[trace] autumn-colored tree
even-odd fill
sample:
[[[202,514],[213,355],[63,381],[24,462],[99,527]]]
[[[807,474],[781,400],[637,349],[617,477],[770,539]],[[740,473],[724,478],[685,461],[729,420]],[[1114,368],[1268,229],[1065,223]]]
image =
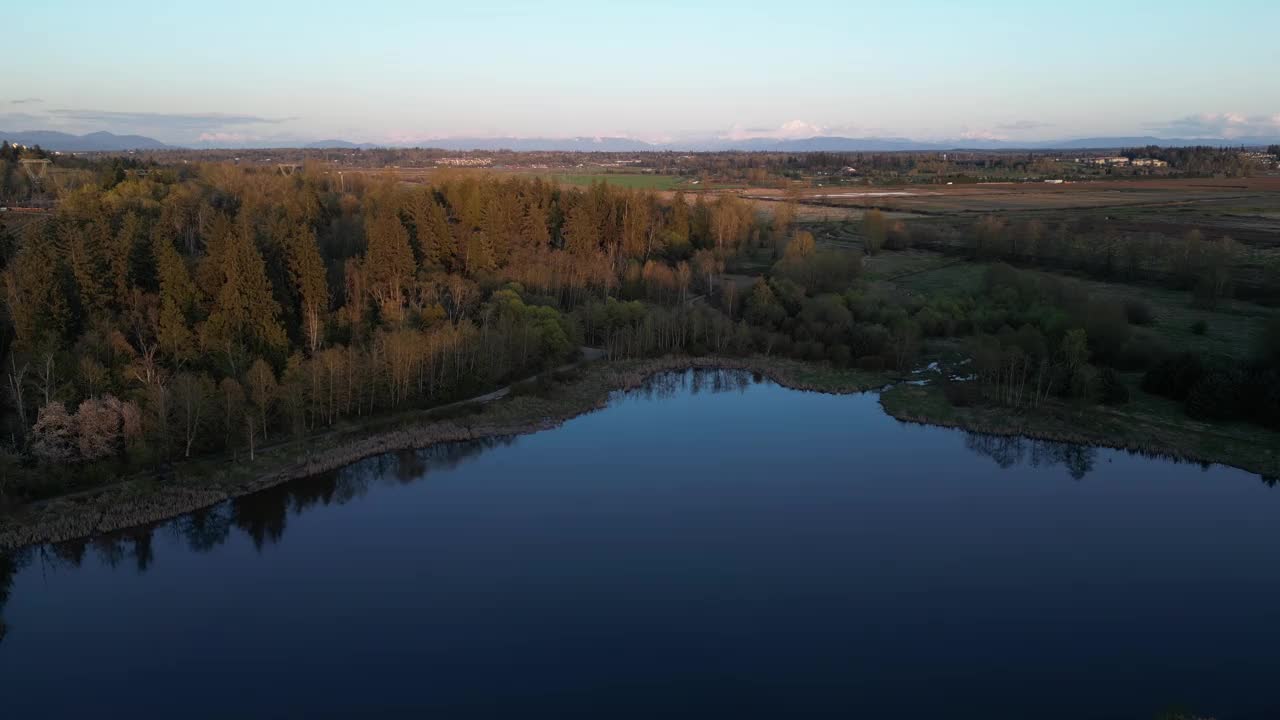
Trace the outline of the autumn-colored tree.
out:
[[[247,380],[249,399],[257,415],[258,420],[256,435],[265,437],[269,423],[269,419],[274,410],[278,397],[278,385],[275,372],[265,360],[257,358],[250,367],[247,374]]]
[[[697,273],[704,281],[704,291],[709,294],[713,292],[716,284],[715,280],[718,275],[724,271],[725,265],[723,259],[712,250],[706,249],[696,252],[693,259],[693,266]]]
[[[240,431],[245,409],[245,394],[241,385],[235,378],[227,377],[221,380],[217,388],[219,412],[219,428],[223,434],[223,445],[228,448],[234,448],[240,435]]]
[[[199,298],[198,291],[182,258],[169,240],[161,233],[157,233],[153,239],[153,252],[155,256],[160,289],[157,339],[159,346],[169,357],[179,361],[191,359],[196,352],[191,323]]]
[[[66,248],[68,260],[76,285],[78,298],[82,314],[87,317],[103,317],[110,311],[115,289],[112,279],[109,252],[113,241],[107,219],[99,215],[91,221],[83,224],[64,220],[58,226],[59,244]]]
[[[426,268],[452,268],[459,262],[461,254],[449,223],[447,212],[437,200],[433,191],[429,189],[414,194],[409,210],[414,225],[419,264]]]
[[[208,411],[215,394],[213,383],[207,375],[184,372],[179,374],[172,383],[173,400],[178,420],[177,424],[184,450],[184,457],[190,457],[195,443],[208,419]]]
[[[80,460],[91,461],[110,457],[122,451],[124,439],[121,405],[115,398],[109,396],[105,398],[91,398],[81,401],[74,418]]]
[[[871,255],[878,254],[884,246],[887,235],[887,224],[883,213],[877,209],[869,209],[862,216],[862,232],[865,251]]]
[[[62,264],[53,243],[31,242],[20,249],[4,272],[5,297],[18,348],[33,348],[42,336],[52,333],[64,337],[70,328],[72,320],[68,289]]]
[[[274,297],[272,287],[266,275],[263,258],[253,242],[250,228],[243,223],[235,225],[220,218],[215,224],[207,255],[200,264],[200,273],[211,301],[208,317],[203,327],[201,340],[206,349],[228,353],[237,346],[246,346],[259,351],[281,351],[287,346],[287,336],[279,322],[280,308]]]
[[[407,231],[393,208],[379,208],[366,220],[366,233],[368,245],[364,266],[368,281],[368,288],[377,305],[384,322],[398,323],[402,321],[406,298],[405,293],[416,271],[416,267]]]
[[[323,261],[319,253],[314,233],[308,226],[299,226],[289,233],[286,245],[290,275],[300,304],[299,310],[308,349],[311,353],[315,353],[323,343],[324,321],[329,307],[329,290]]]

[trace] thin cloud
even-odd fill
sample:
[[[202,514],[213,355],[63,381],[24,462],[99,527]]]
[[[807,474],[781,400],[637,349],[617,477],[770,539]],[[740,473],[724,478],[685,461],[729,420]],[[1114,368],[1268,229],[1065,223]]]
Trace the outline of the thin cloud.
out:
[[[984,141],[998,141],[1008,139],[1005,134],[987,129],[972,129],[964,128],[957,137],[957,139],[975,141],[981,140]]]
[[[725,139],[738,141],[752,139],[805,139],[828,134],[830,128],[800,120],[793,120],[776,127],[744,127],[736,125],[720,137]]]
[[[1013,122],[997,125],[995,129],[1005,131],[1028,131],[1042,129],[1052,127],[1052,123],[1043,122],[1034,120],[1019,120]]]
[[[204,143],[241,143],[258,140],[258,137],[242,133],[228,132],[204,132],[198,136],[197,141]]]
[[[1226,112],[1222,113],[1205,113],[1187,116],[1170,121],[1146,124],[1146,127],[1162,134],[1195,137],[1217,137],[1229,139],[1280,134],[1280,114],[1247,116],[1239,113]]]
[[[268,124],[276,124],[296,119],[297,118],[273,118],[255,115],[216,113],[169,113],[109,111],[85,109],[53,109],[49,114],[60,118],[82,122],[103,123],[119,125],[138,125],[152,127],[162,127],[174,130],[184,130],[201,131],[211,128],[235,125]]]
[[[37,129],[42,129],[42,126],[49,125],[47,116],[40,115],[24,112],[0,112],[0,128],[12,131],[16,130]]]

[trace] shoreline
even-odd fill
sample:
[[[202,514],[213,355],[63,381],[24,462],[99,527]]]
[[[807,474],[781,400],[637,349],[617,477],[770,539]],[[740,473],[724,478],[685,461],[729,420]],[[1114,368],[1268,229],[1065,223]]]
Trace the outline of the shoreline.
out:
[[[346,467],[367,458],[398,451],[423,449],[441,443],[530,434],[556,428],[571,419],[606,407],[612,394],[637,389],[656,374],[696,369],[741,370],[759,374],[790,390],[845,394],[879,390],[896,379],[888,374],[836,369],[784,358],[754,356],[749,358],[668,356],[654,359],[585,362],[572,367],[580,376],[559,385],[551,396],[519,394],[493,399],[494,392],[447,406],[480,408],[474,415],[452,419],[432,418],[438,408],[372,419],[355,428],[324,433],[293,443],[275,457],[262,456],[252,463],[224,463],[213,471],[199,472],[200,463],[177,467],[174,480],[163,483],[138,478],[45,501],[0,518],[0,551],[90,537],[167,520],[281,484]],[[899,421],[993,435],[1086,445],[1162,456],[1177,460],[1228,465],[1266,476],[1265,468],[1208,456],[1172,442],[1167,446],[1140,446],[1111,435],[1050,428],[1053,418],[1019,414],[1012,421],[992,422],[969,409],[947,407],[946,412],[925,412],[899,401],[901,394],[926,395],[937,390],[900,383],[879,396],[882,412]]]
[[[757,373],[793,390],[848,394],[876,389],[889,381],[885,375],[834,370],[787,359],[759,357],[748,358],[669,356],[653,360],[589,361],[573,367],[583,375],[561,386],[556,396],[518,395],[487,404],[484,396],[448,406],[481,406],[477,415],[456,419],[434,419],[430,416],[441,408],[419,410],[405,416],[405,425],[392,429],[378,429],[401,416],[374,418],[335,443],[331,432],[304,439],[285,451],[286,458],[261,456],[251,467],[234,464],[206,475],[184,473],[189,467],[176,467],[174,480],[162,483],[137,479],[50,499],[0,518],[0,551],[90,537],[163,521],[291,481],[342,468],[366,458],[397,451],[421,449],[442,443],[530,434],[555,428],[574,418],[604,408],[613,393],[634,390],[658,373],[696,369],[742,370]]]
[[[1094,410],[1087,419],[1083,416],[1064,422],[1059,413],[1048,411],[1030,413],[1001,408],[961,408],[948,405],[945,413],[909,407],[909,403],[902,401],[901,395],[941,393],[934,384],[920,390],[900,385],[880,395],[880,405],[885,414],[902,422],[1001,437],[1018,437],[1034,440],[1103,448],[1180,462],[1230,467],[1266,478],[1280,474],[1280,452],[1268,448],[1260,458],[1248,456],[1244,449],[1251,444],[1245,439],[1234,440],[1240,446],[1208,452],[1195,447],[1193,441],[1206,439],[1195,430],[1185,427],[1147,423],[1143,429],[1160,440],[1143,442],[1125,437],[1124,430],[1133,420],[1117,414],[1110,415]],[[1000,418],[991,418],[986,410],[994,409],[1001,413]],[[1092,431],[1080,430],[1082,426],[1095,427]]]

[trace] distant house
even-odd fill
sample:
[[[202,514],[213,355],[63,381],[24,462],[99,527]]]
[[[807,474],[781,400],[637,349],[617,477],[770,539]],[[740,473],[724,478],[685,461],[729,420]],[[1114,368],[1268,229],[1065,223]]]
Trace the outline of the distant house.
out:
[[[436,159],[436,166],[465,167],[485,167],[492,164],[492,158],[483,157],[445,157]]]

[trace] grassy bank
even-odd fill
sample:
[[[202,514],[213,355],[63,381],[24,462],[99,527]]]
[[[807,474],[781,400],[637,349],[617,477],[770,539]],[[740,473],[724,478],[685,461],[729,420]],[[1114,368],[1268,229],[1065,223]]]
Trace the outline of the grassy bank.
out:
[[[961,429],[997,435],[1015,435],[1044,440],[1102,446],[1191,461],[1221,463],[1269,477],[1280,476],[1280,434],[1243,423],[1206,423],[1187,418],[1178,403],[1138,392],[1130,403],[1122,406],[1090,406],[1079,408],[1057,401],[1035,411],[1017,411],[997,406],[954,407],[938,385],[896,385],[881,394],[881,404],[888,414],[900,420]]]
[[[655,373],[690,368],[720,368],[753,371],[793,389],[837,393],[857,392],[882,387],[892,379],[882,374],[832,368],[779,358],[668,357],[657,359],[589,363],[532,382],[517,384],[510,395],[490,402],[454,404],[446,408],[387,415],[338,426],[328,431],[260,453],[254,460],[202,459],[177,465],[170,480],[134,479],[24,507],[0,519],[0,549],[78,538],[155,522],[300,478],[344,467],[361,459],[399,450],[423,448],[439,443],[531,433],[555,427],[572,417],[604,407],[612,392],[637,388]]]
[[[757,373],[791,389],[841,394],[879,389],[895,380],[891,375],[836,368],[781,358],[679,357],[587,363],[514,386],[510,395],[487,402],[465,402],[438,409],[400,413],[337,426],[328,432],[276,447],[252,461],[208,458],[177,465],[171,480],[135,479],[21,508],[0,519],[0,549],[73,539],[156,522],[293,480],[340,468],[365,458],[400,450],[424,448],[439,443],[532,433],[553,428],[574,417],[605,407],[612,393],[637,388],[656,373],[694,368],[739,369]],[[1078,408],[1059,402],[1032,413],[991,406],[953,407],[937,385],[897,384],[880,394],[884,410],[896,419],[986,433],[1111,447],[1196,461],[1223,463],[1268,476],[1280,475],[1280,434],[1245,425],[1200,423],[1184,417],[1178,404],[1139,392],[1127,406]]]

